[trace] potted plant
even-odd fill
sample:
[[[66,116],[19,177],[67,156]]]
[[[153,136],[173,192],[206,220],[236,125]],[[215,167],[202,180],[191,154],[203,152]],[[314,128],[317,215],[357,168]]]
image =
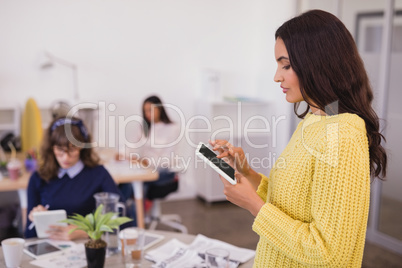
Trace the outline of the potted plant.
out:
[[[110,212],[103,214],[103,205],[99,205],[95,212],[86,215],[85,217],[79,214],[75,214],[67,219],[62,221],[76,226],[77,227],[71,230],[70,229],[70,233],[76,230],[81,230],[87,233],[90,239],[89,241],[85,243],[85,249],[88,268],[104,267],[104,263],[105,259],[107,243],[102,239],[102,235],[106,232],[113,232],[113,229],[117,229],[121,225],[127,222],[132,221],[132,219],[125,217],[116,217],[117,213]]]

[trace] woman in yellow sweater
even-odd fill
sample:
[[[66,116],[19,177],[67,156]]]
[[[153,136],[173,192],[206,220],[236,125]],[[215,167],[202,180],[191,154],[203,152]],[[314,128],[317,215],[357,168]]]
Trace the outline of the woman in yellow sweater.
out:
[[[212,146],[237,169],[238,184],[232,185],[222,178],[227,199],[235,204],[248,210],[255,216],[253,229],[260,237],[256,252],[254,267],[361,267],[369,209],[370,187],[370,176],[385,176],[387,159],[384,148],[380,144],[383,137],[379,132],[379,120],[371,105],[373,95],[364,66],[351,35],[341,21],[331,14],[320,10],[312,10],[286,22],[276,31],[275,58],[278,65],[274,80],[279,83],[288,102],[295,103],[296,115],[298,104],[305,100],[310,107],[298,117],[305,118],[298,126],[287,146],[270,172],[269,177],[256,173],[248,164],[243,151],[240,147],[234,147],[225,140],[210,141]]]

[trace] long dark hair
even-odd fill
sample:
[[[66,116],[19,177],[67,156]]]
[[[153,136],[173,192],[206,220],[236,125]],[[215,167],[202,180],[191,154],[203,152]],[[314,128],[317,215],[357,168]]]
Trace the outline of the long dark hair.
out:
[[[82,121],[77,118],[66,119],[65,117],[59,117],[52,121],[45,133],[42,143],[40,153],[40,162],[38,170],[39,175],[45,180],[48,181],[56,178],[60,167],[54,154],[53,147],[54,146],[69,148],[73,144],[69,140],[65,128],[66,124],[71,121],[75,122],[79,122],[79,124],[71,124],[71,133],[76,140],[82,143],[91,143],[91,136],[86,131],[87,128],[83,125]],[[100,160],[96,153],[90,148],[81,148],[80,153],[80,158],[85,166],[92,167],[99,165]]]
[[[159,109],[160,115],[160,119],[163,123],[168,124],[172,123],[165,110],[163,104],[161,100],[158,96],[152,95],[144,100],[143,102],[142,109],[143,118],[144,122],[143,127],[144,134],[148,137],[151,127],[151,122],[145,117],[145,113],[144,106],[145,108],[145,103],[150,103],[154,105]]]
[[[305,101],[310,105],[324,111],[328,114],[349,113],[356,114],[365,121],[369,144],[370,166],[371,175],[386,177],[387,155],[381,144],[381,140],[386,138],[379,132],[379,118],[372,107],[373,93],[364,65],[352,36],[345,26],[336,16],[321,10],[310,10],[284,23],[275,33],[275,39],[279,38],[283,40],[287,50],[291,67],[298,76],[301,92]],[[299,118],[303,118],[309,112],[309,107],[301,115],[296,113],[300,103],[296,103],[294,107],[295,113]],[[331,109],[331,104],[337,103],[336,109]]]

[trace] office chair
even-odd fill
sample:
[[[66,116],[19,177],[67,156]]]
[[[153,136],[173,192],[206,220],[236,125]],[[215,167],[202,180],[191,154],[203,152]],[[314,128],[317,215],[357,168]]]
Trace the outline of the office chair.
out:
[[[161,200],[171,193],[177,191],[179,183],[178,178],[177,172],[175,175],[175,179],[161,185],[151,185],[148,190],[146,197],[148,200],[152,201],[152,205],[149,214],[151,222],[149,226],[149,230],[154,230],[158,224],[162,224],[170,227],[183,233],[188,233],[187,229],[181,222],[181,217],[177,214],[169,214],[163,215],[161,209]]]
[[[20,203],[17,191],[11,191],[7,192],[2,192],[0,195],[0,241],[12,237],[22,237],[23,231],[21,210]]]

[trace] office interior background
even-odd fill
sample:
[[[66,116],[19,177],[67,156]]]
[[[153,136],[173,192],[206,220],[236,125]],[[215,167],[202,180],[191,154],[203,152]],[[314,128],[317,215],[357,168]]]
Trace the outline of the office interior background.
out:
[[[265,132],[268,147],[262,149],[250,148],[250,153],[259,156],[269,153],[272,161],[284,149],[298,121],[293,113],[293,105],[287,104],[278,84],[272,80],[277,66],[274,57],[274,32],[284,21],[305,10],[317,8],[326,10],[338,16],[353,34],[366,65],[375,93],[375,107],[382,120],[390,159],[387,182],[372,182],[372,200],[367,239],[396,254],[402,255],[402,181],[398,165],[402,160],[402,144],[397,137],[402,130],[402,113],[397,105],[402,96],[398,86],[402,84],[400,72],[402,52],[402,0],[293,0],[279,1],[257,0],[208,0],[204,1],[166,0],[141,1],[137,0],[72,1],[28,0],[0,0],[0,122],[16,121],[9,111],[22,112],[28,98],[33,97],[42,111],[44,126],[49,123],[49,112],[56,101],[64,101],[73,106],[79,103],[90,103],[96,105],[95,119],[91,128],[95,137],[104,141],[105,147],[119,147],[122,134],[129,141],[140,126],[131,122],[119,128],[119,117],[123,120],[135,114],[140,115],[142,102],[149,95],[158,94],[164,102],[174,106],[169,112],[176,122],[181,121],[187,129],[200,127],[193,117],[203,115],[209,118],[222,114],[232,117],[236,127],[244,127],[247,117],[254,113],[263,115],[271,128]],[[200,172],[191,161],[189,166],[180,176],[180,190],[169,196],[167,200],[181,200],[195,198],[200,195],[212,202],[222,200],[222,193],[209,194],[207,189],[200,189]],[[187,159],[194,159],[194,147],[200,138],[207,143],[208,136],[192,133],[182,139],[179,153]],[[53,57],[56,61],[52,68],[44,68],[43,62]],[[99,119],[105,122],[107,132],[99,133]],[[234,135],[232,140],[236,143],[244,142],[242,135]],[[255,143],[264,144],[264,137],[256,135]],[[241,100],[242,114],[238,114],[239,106],[237,100]],[[18,135],[20,130],[17,123],[13,131]],[[260,170],[269,173],[269,165]],[[219,185],[212,185],[214,191],[219,191]],[[76,65],[76,72],[68,64]],[[108,132],[114,126],[115,133]]]

